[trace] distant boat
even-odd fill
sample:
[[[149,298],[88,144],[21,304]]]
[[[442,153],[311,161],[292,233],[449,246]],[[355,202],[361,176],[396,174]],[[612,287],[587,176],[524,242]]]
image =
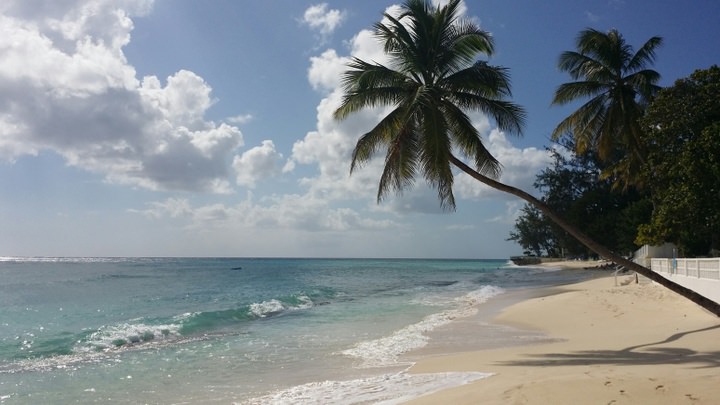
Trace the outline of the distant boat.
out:
[[[242,267],[238,266],[239,267],[234,267],[230,269],[232,270],[242,270]]]

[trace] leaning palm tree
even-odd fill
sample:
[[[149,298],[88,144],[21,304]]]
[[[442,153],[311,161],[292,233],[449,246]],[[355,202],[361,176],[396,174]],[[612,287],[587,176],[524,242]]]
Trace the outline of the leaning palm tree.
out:
[[[377,197],[379,203],[389,191],[401,191],[411,185],[418,172],[437,190],[441,206],[447,209],[455,209],[455,201],[452,190],[454,175],[451,165],[490,187],[518,196],[536,207],[565,230],[598,254],[625,266],[685,296],[719,316],[720,305],[649,270],[621,257],[593,240],[560,217],[539,200],[524,191],[497,181],[500,173],[500,164],[484,146],[481,138],[465,111],[480,111],[492,117],[500,129],[520,133],[525,113],[520,107],[506,100],[511,94],[507,70],[475,59],[478,54],[492,56],[494,49],[492,37],[472,22],[458,18],[459,0],[450,0],[444,7],[432,8],[423,0],[406,0],[398,16],[384,15],[387,22],[375,24],[375,31],[390,59],[388,66],[355,58],[350,63],[344,75],[344,97],[334,116],[339,120],[366,108],[390,106],[391,110],[375,127],[360,137],[352,154],[351,174],[382,148],[386,149],[384,170],[380,179]],[[458,157],[456,153],[472,161],[473,168]]]
[[[655,60],[655,51],[662,43],[662,37],[652,37],[635,52],[618,31],[613,29],[605,33],[592,29],[580,31],[576,41],[577,50],[562,52],[558,65],[560,70],[568,72],[574,81],[560,85],[557,89],[552,104],[563,105],[580,99],[591,98],[561,122],[551,134],[554,140],[569,132],[575,139],[576,151],[581,154],[588,150],[595,150],[600,160],[610,165],[604,174],[608,176],[613,175],[625,186],[637,184],[638,169],[644,161],[644,153],[641,144],[641,128],[638,121],[651,99],[659,89],[658,83],[660,76],[656,71],[646,68]]]

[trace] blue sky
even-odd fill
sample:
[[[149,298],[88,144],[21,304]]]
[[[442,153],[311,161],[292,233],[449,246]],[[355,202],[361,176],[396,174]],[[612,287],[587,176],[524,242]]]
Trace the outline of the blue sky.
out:
[[[413,190],[377,205],[375,199],[380,160],[349,177],[349,155],[356,139],[377,121],[380,111],[368,111],[338,124],[330,117],[339,100],[338,77],[350,55],[381,60],[381,51],[368,29],[395,5],[391,1],[217,0],[4,0],[0,12],[0,256],[242,256],[503,258],[522,252],[516,244],[506,241],[522,202],[486,188],[461,174],[456,179],[457,212],[441,212],[435,193],[420,179]],[[635,48],[654,35],[665,38],[655,66],[665,86],[720,61],[720,4],[713,0],[677,1],[521,1],[466,0],[465,12],[496,38],[496,54],[489,62],[510,68],[514,101],[527,109],[528,118],[523,137],[500,133],[483,116],[473,116],[489,148],[505,167],[501,180],[530,191],[535,174],[550,162],[545,149],[551,129],[573,109],[549,106],[555,87],[570,79],[555,68],[560,52],[573,49],[576,34],[587,26],[604,31],[616,27]]]

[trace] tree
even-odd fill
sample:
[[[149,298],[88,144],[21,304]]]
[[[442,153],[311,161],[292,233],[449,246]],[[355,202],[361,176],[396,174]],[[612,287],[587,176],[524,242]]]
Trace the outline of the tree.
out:
[[[391,190],[401,191],[411,184],[418,168],[431,186],[436,188],[442,206],[449,209],[456,208],[452,188],[454,178],[449,161],[452,146],[473,159],[479,172],[496,178],[500,171],[500,164],[484,146],[477,131],[463,109],[482,111],[492,116],[502,130],[519,133],[525,115],[521,108],[502,98],[510,95],[510,85],[506,69],[489,65],[483,61],[473,61],[478,53],[492,55],[494,46],[491,36],[470,21],[458,21],[457,12],[460,1],[455,0],[432,12],[423,0],[409,0],[404,4],[402,14],[397,18],[385,13],[388,24],[375,23],[376,34],[384,42],[385,50],[391,57],[393,66],[388,67],[354,58],[344,76],[345,97],[335,113],[336,118],[342,119],[362,108],[394,104],[394,109],[374,128],[359,139],[352,155],[351,172],[371,158],[380,145],[386,145],[385,169],[380,180],[377,198],[379,202]]]
[[[625,187],[639,183],[637,177],[644,159],[644,149],[640,142],[642,132],[638,121],[652,97],[660,88],[656,85],[661,77],[657,72],[645,67],[654,61],[656,48],[662,44],[661,37],[652,37],[635,53],[616,29],[603,33],[593,29],[587,29],[580,32],[576,41],[577,50],[562,52],[558,65],[560,70],[568,72],[574,81],[560,85],[557,89],[552,103],[562,105],[581,99],[591,98],[561,122],[551,134],[555,141],[562,135],[568,133],[575,137],[578,155],[590,150],[596,151],[601,161],[613,164],[604,171],[605,176],[614,178]]]
[[[378,202],[390,191],[400,192],[411,185],[418,171],[436,190],[442,207],[454,210],[452,165],[486,185],[522,198],[598,254],[626,266],[687,297],[720,316],[720,305],[649,270],[621,257],[594,241],[556,214],[540,201],[528,193],[497,181],[500,169],[499,163],[488,151],[464,110],[484,112],[490,116],[502,130],[520,132],[524,114],[521,108],[503,98],[511,94],[507,70],[475,59],[478,54],[492,55],[494,48],[492,37],[472,22],[458,18],[459,0],[450,0],[445,6],[433,8],[422,0],[408,0],[402,5],[400,16],[384,15],[388,23],[375,23],[375,31],[391,61],[388,66],[353,58],[343,76],[344,94],[341,104],[334,114],[337,119],[342,119],[355,112],[370,107],[392,106],[390,112],[372,129],[360,137],[352,154],[351,173],[368,160],[381,148],[386,148],[385,165],[378,187]],[[473,161],[474,169],[454,155],[455,150]]]
[[[671,87],[661,90],[649,107],[642,123],[646,131],[644,142],[648,148],[648,159],[644,174],[647,178],[655,207],[650,223],[642,227],[638,242],[657,244],[667,241],[676,243],[686,255],[707,255],[711,251],[720,249],[720,149],[720,67],[713,65],[710,69],[696,71],[686,79],[679,80]]]
[[[512,240],[518,243],[525,251],[526,255],[554,257],[560,257],[561,253],[560,243],[557,239],[555,230],[552,223],[546,219],[542,212],[530,204],[526,204],[521,210],[521,214],[516,221],[515,226],[515,230],[511,232],[508,240]]]
[[[576,153],[573,138],[565,134],[554,147],[549,149],[553,159],[552,164],[537,175],[534,187],[542,193],[541,200],[573,225],[583,230],[593,239],[616,252],[632,252],[638,247],[634,242],[638,226],[649,219],[651,208],[647,195],[638,193],[635,189],[621,192],[612,186],[612,181],[599,175],[603,167],[596,154],[590,151],[580,154]],[[554,246],[570,256],[592,256],[592,252],[561,228],[547,221],[544,217],[539,219],[533,218],[534,213],[524,209],[516,222],[511,238],[525,247],[525,242],[544,234],[547,238],[544,244]],[[542,228],[534,229],[528,226],[528,221]]]

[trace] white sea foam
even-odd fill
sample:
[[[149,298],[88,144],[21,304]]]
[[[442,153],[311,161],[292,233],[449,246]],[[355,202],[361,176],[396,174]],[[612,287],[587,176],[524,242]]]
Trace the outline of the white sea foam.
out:
[[[365,368],[392,366],[400,364],[397,358],[402,354],[423,347],[427,344],[428,338],[426,334],[436,328],[447,324],[458,318],[468,317],[478,312],[477,306],[485,302],[490,298],[503,292],[501,288],[493,286],[485,286],[480,289],[473,291],[455,299],[455,307],[451,309],[427,316],[421,321],[396,331],[390,335],[382,338],[361,342],[349,349],[343,350],[342,354],[360,359],[362,363],[358,367]]]
[[[344,381],[332,381],[316,382],[298,386],[246,401],[241,404],[247,405],[324,404],[332,403],[338,405],[363,404],[390,405],[399,404],[421,396],[445,389],[470,383],[477,380],[487,378],[493,374],[474,372],[455,372],[424,374],[410,374],[406,372],[394,373],[366,378]]]
[[[10,363],[0,364],[0,374],[11,374],[32,371],[68,370],[73,371],[78,370],[80,365],[93,363],[122,362],[119,356],[124,352],[130,350],[150,348],[157,348],[179,343],[185,343],[207,339],[212,335],[189,337],[183,337],[178,333],[179,325],[156,325],[150,326],[142,324],[123,324],[112,326],[103,326],[86,339],[79,341],[73,349],[73,354],[18,360]]]
[[[313,306],[312,300],[306,296],[300,296],[296,298],[300,303],[296,305],[288,305],[276,299],[251,304],[249,310],[250,314],[256,317],[262,318],[280,313],[287,310],[296,310],[309,308]]]
[[[274,299],[270,300],[259,303],[251,303],[249,313],[257,317],[264,317],[278,313],[282,312],[286,308],[281,301]]]
[[[180,324],[147,325],[142,323],[124,323],[117,325],[103,326],[79,343],[74,349],[75,352],[90,352],[100,350],[106,351],[127,345],[131,345],[146,342],[162,340],[173,338],[179,338]]]

